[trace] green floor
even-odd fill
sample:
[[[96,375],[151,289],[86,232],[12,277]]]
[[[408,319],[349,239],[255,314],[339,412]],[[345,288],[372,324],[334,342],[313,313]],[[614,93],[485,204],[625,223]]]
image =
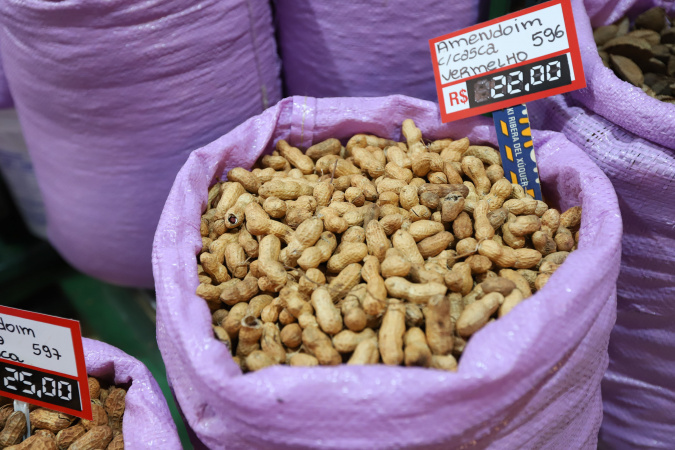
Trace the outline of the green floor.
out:
[[[102,282],[78,272],[63,261],[49,244],[29,234],[0,179],[0,304],[22,309],[79,320],[83,336],[103,341],[116,347],[143,362],[153,374],[164,394],[175,422],[184,448],[191,448],[185,429],[168,386],[165,369],[155,338],[154,291],[123,288]]]

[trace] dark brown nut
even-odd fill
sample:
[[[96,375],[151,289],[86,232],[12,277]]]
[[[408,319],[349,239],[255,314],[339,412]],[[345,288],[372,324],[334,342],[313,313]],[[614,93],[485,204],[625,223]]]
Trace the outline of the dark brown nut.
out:
[[[610,66],[615,72],[619,78],[632,84],[639,87],[644,83],[644,76],[638,65],[628,58],[620,55],[610,55]]]
[[[606,51],[611,55],[621,55],[634,61],[645,60],[649,60],[653,55],[650,44],[646,40],[629,36],[620,36],[611,40],[601,48]]]
[[[602,26],[597,28],[593,31],[593,36],[597,46],[601,46],[617,36],[618,29],[618,25],[610,25],[606,26]]]
[[[667,45],[663,44],[658,44],[656,45],[652,45],[652,52],[655,58],[657,58],[663,62],[667,63],[671,55],[670,50]],[[647,76],[645,73],[645,82],[649,84],[647,81]],[[675,28],[673,28],[673,34],[675,37]]]
[[[655,7],[648,10],[636,17],[635,22],[635,28],[644,28],[659,32],[665,28],[667,22],[665,10],[660,7]]]
[[[627,36],[639,39],[643,39],[649,43],[652,47],[659,44],[661,39],[660,33],[653,30],[645,29],[641,29],[630,32]]]
[[[665,30],[661,33],[661,43],[664,44],[675,44],[675,26]],[[672,51],[671,49],[671,53],[673,53]]]
[[[656,57],[652,57],[647,61],[639,61],[638,65],[644,73],[656,73],[665,74],[667,71],[667,65]]]
[[[622,36],[628,33],[630,28],[630,21],[628,17],[625,17],[615,24],[618,26],[617,35],[618,36]]]

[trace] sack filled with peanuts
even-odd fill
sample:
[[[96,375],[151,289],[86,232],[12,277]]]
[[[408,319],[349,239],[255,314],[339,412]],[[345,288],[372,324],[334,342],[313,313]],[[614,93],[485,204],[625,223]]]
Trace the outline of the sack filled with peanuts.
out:
[[[581,449],[596,442],[601,418],[600,381],[607,364],[607,341],[615,316],[615,286],[620,255],[621,221],[615,194],[606,176],[577,148],[558,133],[532,131],[545,201],[536,201],[504,176],[492,121],[482,116],[442,125],[436,104],[401,96],[378,98],[289,98],[205,147],[194,151],[174,182],[155,237],[153,260],[158,302],[158,340],[176,398],[194,434],[209,448],[277,447],[382,448],[404,445],[460,449],[470,445],[524,448],[559,444]]]
[[[14,450],[41,449],[47,450],[66,449],[74,450],[105,449],[110,450],[151,448],[182,449],[177,432],[161,390],[147,368],[140,362],[116,348],[99,341],[83,339],[84,350],[92,412],[92,420],[83,419],[43,407],[29,405],[30,434],[24,412],[15,410],[11,399],[0,396],[0,447]]]

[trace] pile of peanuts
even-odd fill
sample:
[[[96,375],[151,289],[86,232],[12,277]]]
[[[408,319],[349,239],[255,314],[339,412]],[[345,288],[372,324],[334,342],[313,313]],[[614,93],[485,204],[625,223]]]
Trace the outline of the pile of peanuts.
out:
[[[91,450],[95,449],[120,450],[124,449],[124,440],[122,432],[122,425],[125,406],[126,389],[114,386],[102,387],[102,382],[91,376],[88,380],[93,415],[92,420],[81,419],[59,412],[30,405],[31,436],[25,440],[21,441],[27,430],[26,420],[22,411],[14,411],[11,399],[0,397],[0,431],[0,449],[17,450],[31,449],[50,450]]]
[[[499,151],[487,146],[470,145],[469,139],[425,141],[413,121],[407,118],[401,127],[406,143],[358,133],[343,146],[338,139],[328,139],[302,151],[280,139],[273,154],[264,156],[251,171],[241,168],[230,169],[227,182],[217,183],[209,189],[207,208],[201,219],[202,248],[199,254],[197,294],[211,307],[214,335],[227,346],[244,373],[276,364],[301,366],[380,363],[454,370],[468,339],[491,321],[503,316],[541,287],[577,245],[581,211],[577,206],[562,213],[527,195],[522,187],[505,179]]]

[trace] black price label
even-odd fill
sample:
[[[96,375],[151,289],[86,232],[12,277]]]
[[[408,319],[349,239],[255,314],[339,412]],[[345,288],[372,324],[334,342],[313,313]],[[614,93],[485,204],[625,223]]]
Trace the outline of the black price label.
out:
[[[525,94],[536,93],[559,87],[566,86],[572,83],[567,55],[566,54],[538,62],[524,65],[494,73],[486,76],[471,79],[466,82],[470,107],[475,107],[519,97]]]
[[[78,411],[82,411],[78,381],[57,375],[47,373],[31,368],[25,368],[16,366],[0,361],[0,386],[3,390],[35,400],[46,402],[58,406]]]

